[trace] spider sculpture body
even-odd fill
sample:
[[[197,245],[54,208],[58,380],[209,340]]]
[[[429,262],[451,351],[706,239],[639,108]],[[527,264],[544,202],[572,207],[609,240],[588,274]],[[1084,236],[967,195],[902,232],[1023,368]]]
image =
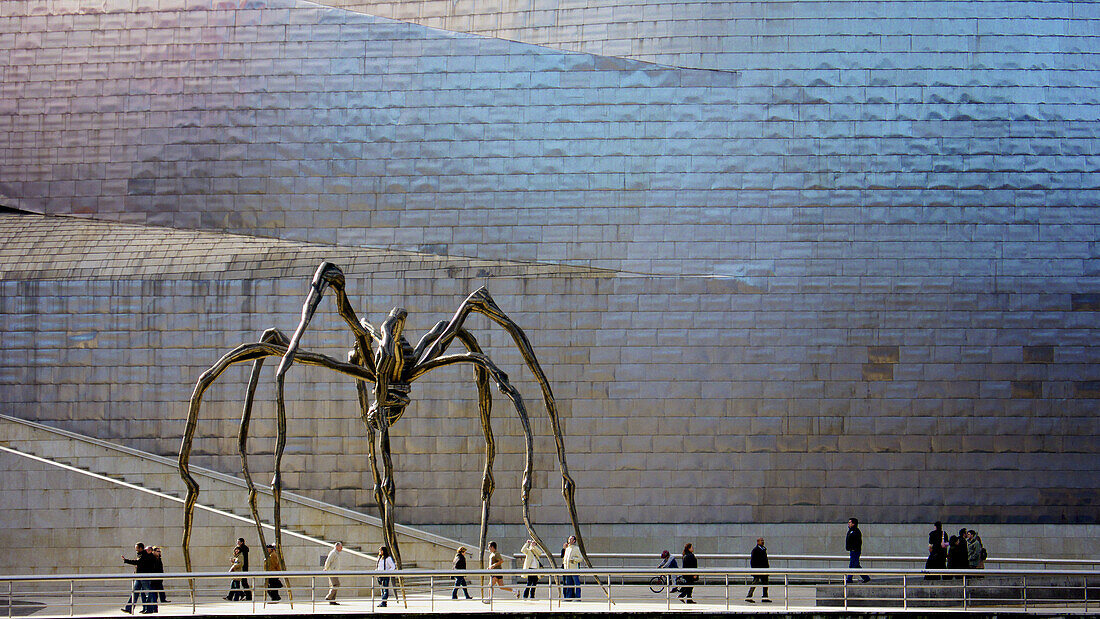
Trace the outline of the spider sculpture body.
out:
[[[201,375],[194,389],[179,455],[179,471],[188,489],[185,501],[183,552],[187,571],[191,571],[190,540],[199,487],[189,471],[189,460],[203,395],[221,373],[234,364],[253,362],[238,435],[238,449],[248,490],[248,501],[264,553],[268,553],[256,501],[256,489],[249,472],[246,446],[253,402],[262,366],[268,357],[281,358],[276,374],[276,399],[277,431],[272,484],[275,548],[283,565],[281,549],[281,462],[287,439],[284,377],[295,362],[326,368],[355,379],[360,413],[369,438],[369,461],[374,483],[373,494],[379,509],[385,543],[390,547],[400,570],[401,556],[395,531],[394,512],[396,491],[390,444],[390,426],[401,418],[410,402],[410,384],[433,369],[458,364],[473,365],[478,394],[480,419],[486,443],[481,495],[480,547],[482,567],[491,500],[495,485],[492,472],[496,448],[490,424],[492,399],[489,389],[490,378],[513,405],[520,420],[525,440],[525,467],[520,488],[523,520],[528,532],[555,568],[554,555],[534,531],[529,504],[533,470],[533,437],[523,399],[508,378],[484,352],[464,324],[471,312],[484,315],[508,331],[541,388],[554,439],[563,482],[562,491],[581,554],[591,568],[579,529],[575,499],[575,484],[568,471],[562,433],[551,388],[522,329],[500,310],[484,287],[467,296],[450,321],[440,321],[413,346],[403,334],[407,311],[395,307],[377,327],[358,319],[346,295],[344,273],[335,265],[324,261],[314,274],[297,329],[290,339],[276,329],[268,329],[258,342],[242,344],[225,355]],[[346,361],[298,349],[300,341],[327,289],[334,291],[337,310],[355,339]],[[464,352],[446,354],[454,339],[461,341]]]

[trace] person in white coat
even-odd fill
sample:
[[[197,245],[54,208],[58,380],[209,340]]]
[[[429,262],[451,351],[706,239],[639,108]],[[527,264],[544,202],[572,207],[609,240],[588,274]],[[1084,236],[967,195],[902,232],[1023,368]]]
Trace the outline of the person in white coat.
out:
[[[563,558],[563,569],[570,570],[574,570],[578,569],[583,559],[578,546],[577,541],[575,536],[569,536]],[[581,595],[581,583],[579,575],[573,574],[568,574],[564,576],[564,585],[563,594],[566,600],[575,599],[580,599]]]
[[[532,570],[536,569],[540,566],[539,557],[541,551],[537,545],[532,539],[527,539],[521,550],[525,556],[523,566],[523,570]],[[527,582],[522,597],[533,599],[535,598],[535,589],[539,579],[537,575],[532,574],[527,577]]]
[[[396,570],[396,563],[387,546],[381,546],[378,550],[378,556],[377,571],[392,571]],[[381,589],[381,603],[377,606],[382,607],[387,607],[387,602],[391,592],[390,585],[392,577],[379,577],[378,582]]]

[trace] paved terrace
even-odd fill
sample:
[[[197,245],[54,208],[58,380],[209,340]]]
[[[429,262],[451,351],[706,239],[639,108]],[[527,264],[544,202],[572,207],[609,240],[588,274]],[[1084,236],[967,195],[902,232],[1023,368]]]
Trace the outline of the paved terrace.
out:
[[[511,591],[496,589],[491,600],[478,581],[488,571],[466,570],[472,600],[451,600],[454,572],[433,570],[402,570],[402,586],[386,607],[380,607],[380,590],[372,585],[377,572],[339,572],[342,583],[336,606],[323,600],[328,588],[327,572],[279,572],[292,586],[279,603],[265,602],[259,591],[251,601],[225,601],[230,579],[227,573],[196,573],[194,603],[187,590],[187,574],[164,574],[170,602],[159,605],[159,614],[167,616],[235,616],[413,614],[597,615],[686,613],[693,614],[766,614],[770,616],[879,616],[903,613],[916,616],[949,613],[988,615],[1018,614],[1032,616],[1097,616],[1100,611],[1100,570],[997,570],[954,572],[949,580],[926,580],[929,573],[918,570],[863,570],[872,577],[871,583],[844,584],[845,569],[730,570],[706,569],[690,571],[703,579],[693,590],[694,605],[685,603],[669,592],[656,570],[607,568],[586,573],[581,600],[561,600],[559,586],[547,587],[545,576],[537,587],[535,599],[518,599],[522,585],[510,584]],[[95,576],[0,577],[0,616],[62,617],[118,617],[128,597],[132,575],[99,575]],[[769,574],[770,603],[764,603],[758,587],[751,603],[745,598],[753,574]],[[521,570],[502,570],[507,582],[514,583],[529,573]],[[251,572],[252,584],[264,582],[265,573]],[[592,573],[600,577],[607,589],[595,584]]]

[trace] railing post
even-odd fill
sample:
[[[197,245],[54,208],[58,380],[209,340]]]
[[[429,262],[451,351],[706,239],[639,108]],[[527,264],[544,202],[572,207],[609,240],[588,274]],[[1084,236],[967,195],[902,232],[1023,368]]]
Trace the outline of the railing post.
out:
[[[1088,577],[1083,575],[1084,593],[1084,610],[1087,614],[1089,605],[1088,590]]]
[[[1028,605],[1028,599],[1026,581],[1026,574],[1022,578],[1022,591],[1023,607],[1026,612]]]
[[[70,617],[74,616],[74,608],[75,604],[74,595],[74,580],[69,580],[70,588]]]
[[[968,608],[967,589],[967,576],[963,574],[962,579],[962,598],[964,612]]]
[[[434,576],[429,576],[429,586],[430,604],[430,608],[433,613],[434,611]]]
[[[730,591],[729,576],[728,572],[725,576],[725,590],[726,610],[728,611],[730,607]]]
[[[843,576],[843,607],[846,611],[848,608],[848,591],[847,587],[848,581],[847,576]]]
[[[784,590],[785,610],[789,610],[790,606],[789,581],[789,574],[784,574]]]
[[[9,619],[12,617],[13,607],[12,601],[13,591],[13,583],[9,580],[8,595],[8,615]]]
[[[607,578],[608,586],[607,584],[608,604],[608,611],[610,612],[612,608],[612,597],[611,593],[612,589],[612,577],[608,573]]]
[[[907,597],[907,576],[903,574],[902,577],[902,587],[903,605],[903,609],[908,610]]]
[[[311,584],[311,612],[316,613],[316,597],[315,576],[310,576]]]

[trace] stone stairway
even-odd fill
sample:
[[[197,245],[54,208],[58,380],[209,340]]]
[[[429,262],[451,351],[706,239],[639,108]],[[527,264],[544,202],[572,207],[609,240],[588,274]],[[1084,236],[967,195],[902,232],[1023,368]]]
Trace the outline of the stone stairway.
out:
[[[119,528],[140,528],[145,539],[157,539],[171,547],[178,546],[182,533],[182,502],[186,489],[180,478],[175,459],[136,450],[129,447],[0,414],[0,445],[27,456],[15,468],[25,468],[22,494],[5,493],[0,509],[22,514],[23,527],[11,516],[0,524],[0,536],[18,537],[22,528],[35,538],[35,525],[54,523],[50,528],[84,529],[87,522],[104,523],[94,512],[102,510],[119,510]],[[282,509],[284,551],[289,567],[307,569],[317,566],[330,545],[337,540],[345,543],[344,569],[374,569],[370,555],[382,542],[379,518],[284,491]],[[243,479],[194,466],[191,473],[200,483],[199,505],[209,509],[197,510],[192,545],[193,569],[220,569],[228,564],[228,551],[236,537],[245,537],[250,545],[260,544],[247,505],[247,491]],[[458,541],[403,526],[397,530],[405,567],[449,568]],[[269,521],[273,502],[270,490],[257,485],[260,516]],[[87,505],[62,505],[56,497],[37,504],[35,486],[51,497],[74,496]],[[59,522],[52,510],[71,512],[70,523]],[[136,522],[126,521],[130,511],[138,511],[145,516]],[[182,559],[177,548],[173,548],[176,569],[182,569]],[[101,525],[84,537],[103,534]],[[265,538],[271,542],[274,531],[266,529]],[[5,451],[6,462],[19,459]],[[81,511],[88,511],[89,521],[82,520]],[[117,556],[117,551],[102,550],[110,556]],[[125,552],[133,541],[117,549]],[[72,492],[92,488],[93,492]]]

